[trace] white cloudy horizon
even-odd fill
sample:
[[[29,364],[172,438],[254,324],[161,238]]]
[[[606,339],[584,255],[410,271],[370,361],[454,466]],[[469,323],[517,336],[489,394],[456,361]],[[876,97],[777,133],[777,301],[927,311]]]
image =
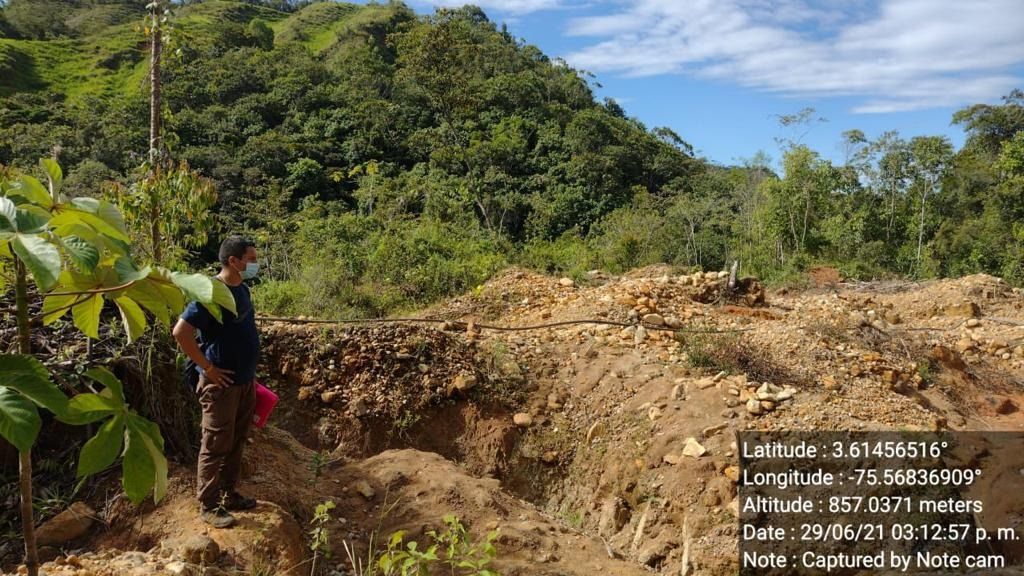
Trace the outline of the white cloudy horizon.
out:
[[[585,5],[575,0],[477,0],[480,7],[516,17],[538,11],[559,10],[565,17],[574,5],[597,9],[600,14],[567,18],[564,34],[584,41],[583,47],[559,56],[572,66],[592,72],[633,77],[680,75],[728,83],[768,93],[801,97],[853,97],[852,113],[897,112],[962,105],[996,99],[1023,83],[1018,71],[1024,63],[1024,0],[880,0],[869,2],[830,0],[589,0]],[[461,0],[435,0],[430,4],[451,6],[466,4]]]

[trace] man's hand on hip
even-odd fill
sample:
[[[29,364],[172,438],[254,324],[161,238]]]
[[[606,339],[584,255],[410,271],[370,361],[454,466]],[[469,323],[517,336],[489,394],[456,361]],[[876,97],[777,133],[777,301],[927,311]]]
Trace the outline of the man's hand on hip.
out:
[[[229,375],[235,372],[231,370],[219,368],[211,363],[210,366],[204,369],[205,378],[216,386],[221,387],[227,386],[233,383],[233,381]]]

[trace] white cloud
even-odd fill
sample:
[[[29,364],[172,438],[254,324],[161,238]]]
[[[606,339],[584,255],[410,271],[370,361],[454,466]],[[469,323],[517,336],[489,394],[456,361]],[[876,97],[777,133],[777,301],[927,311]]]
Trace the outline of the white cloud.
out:
[[[863,100],[854,112],[885,112],[958,105],[993,99],[1022,84],[1021,78],[1012,74],[1024,64],[1024,3],[1019,0],[882,0],[877,4],[839,0],[640,0],[616,3],[609,15],[573,19],[569,24],[570,35],[598,38],[595,43],[565,57],[571,65],[596,72],[609,72],[635,76],[681,73],[723,80],[766,91],[797,96],[853,96]]]
[[[512,14],[520,15],[543,10],[547,10],[561,7],[563,3],[559,0],[426,0],[422,0],[417,3],[434,7],[459,7],[469,4],[477,5],[487,11],[494,11]]]

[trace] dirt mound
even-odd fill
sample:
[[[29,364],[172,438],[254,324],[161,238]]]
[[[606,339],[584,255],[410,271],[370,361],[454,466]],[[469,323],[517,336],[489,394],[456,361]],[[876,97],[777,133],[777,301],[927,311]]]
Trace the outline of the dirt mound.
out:
[[[331,557],[325,564],[341,571],[345,566],[345,544],[365,558],[370,545],[379,553],[393,532],[405,529],[407,541],[428,542],[427,532],[443,529],[443,517],[456,514],[475,541],[483,541],[489,531],[498,531],[499,556],[492,565],[506,575],[592,574],[604,571],[625,575],[646,573],[635,565],[609,557],[604,543],[541,512],[534,506],[505,492],[497,479],[473,477],[457,464],[436,454],[412,450],[391,450],[357,462],[318,462],[313,452],[279,429],[270,427],[255,434],[243,465],[250,474],[244,490],[260,501],[256,510],[235,513],[240,524],[226,531],[209,527],[200,521],[192,494],[194,486],[190,472],[180,468],[173,474],[169,495],[162,505],[139,514],[126,508],[114,512],[109,519],[112,529],[92,544],[106,552],[60,559],[43,568],[60,574],[64,566],[86,569],[89,574],[165,574],[168,564],[205,574],[240,573],[309,574],[309,551],[303,540],[303,526],[309,523],[315,504],[329,501],[335,504],[327,527]],[[122,554],[121,549],[140,550]]]
[[[488,530],[498,530],[499,557],[494,566],[505,575],[589,575],[603,572],[624,575],[647,573],[636,565],[608,557],[611,553],[601,541],[563,523],[504,491],[498,479],[472,477],[456,464],[435,454],[411,450],[391,450],[344,468],[340,474],[343,484],[367,480],[375,494],[373,499],[394,510],[379,522],[384,534],[402,528],[409,530],[408,538],[422,542],[427,531],[441,529],[440,519],[444,514],[455,513],[478,539]],[[359,501],[363,496],[352,495],[342,508],[350,510],[356,524],[367,525],[379,519],[376,508],[366,512]]]
[[[475,377],[473,351],[466,343],[441,331],[414,326],[392,325],[336,330],[329,327],[317,328],[272,324],[263,328],[265,353],[276,372],[298,386],[299,400],[314,399],[328,406],[345,406],[347,414],[358,417],[368,416],[398,419],[404,412],[421,409],[446,396],[458,375]]]

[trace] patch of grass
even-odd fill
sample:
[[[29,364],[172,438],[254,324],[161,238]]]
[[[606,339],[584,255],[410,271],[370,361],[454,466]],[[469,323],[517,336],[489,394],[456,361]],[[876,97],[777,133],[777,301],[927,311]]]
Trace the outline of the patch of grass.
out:
[[[210,0],[199,3],[194,3],[175,11],[175,25],[217,25],[218,23],[229,22],[244,24],[255,18],[259,18],[272,23],[288,18],[288,14],[263,6],[241,2],[222,0]]]
[[[337,40],[338,32],[346,26],[346,18],[361,10],[359,6],[352,4],[329,2],[322,2],[309,5],[285,19],[271,25],[275,32],[275,42],[300,42],[307,46],[315,52],[322,52]],[[368,10],[373,8],[362,8]]]
[[[143,77],[145,73],[145,42],[141,32],[137,31],[133,25],[121,25],[108,28],[102,33],[90,38],[74,40],[49,40],[45,41],[0,39],[0,97],[17,92],[46,90],[64,94],[70,98],[90,96],[141,94],[141,82],[132,81],[139,76],[138,69],[141,65]]]
[[[393,421],[391,429],[388,434],[393,437],[396,436],[409,440],[407,432],[421,420],[421,414],[408,410],[404,410],[399,418]]]
[[[425,358],[430,351],[431,343],[429,340],[421,335],[416,335],[409,340],[408,344],[410,348],[410,353],[418,359]]]
[[[315,482],[321,476],[323,471],[327,464],[328,455],[322,451],[316,451],[312,456],[310,461],[307,466],[307,468],[313,475],[313,481]]]
[[[105,33],[112,26],[137,22],[141,23],[145,17],[146,11],[143,3],[126,3],[108,4],[90,3],[83,9],[76,10],[74,14],[65,19],[65,23],[68,27],[76,32],[76,36],[86,37]]]
[[[55,515],[64,510],[69,506],[74,494],[66,492],[60,484],[55,484],[42,487],[34,499],[33,506],[39,518],[48,518]]]
[[[571,510],[562,515],[562,519],[569,525],[578,530],[582,529],[584,518],[583,513],[578,510]]]
[[[811,333],[815,334],[822,338],[831,342],[848,342],[852,340],[850,333],[850,326],[846,324],[828,322],[823,320],[817,320],[809,323],[806,329]]]
[[[704,368],[731,373],[739,371],[742,352],[740,346],[739,337],[735,334],[714,334],[677,332],[675,336],[687,356],[689,364],[696,368]]]
[[[751,381],[766,381],[774,383],[787,383],[799,385],[804,383],[805,377],[777,362],[763,352],[749,348],[737,333],[677,333],[676,336],[688,358],[690,365],[697,368],[704,368],[716,371],[723,371],[729,374],[745,373]]]
[[[916,361],[917,372],[921,380],[921,387],[931,387],[935,382],[936,373],[938,368],[937,364],[932,358],[924,357]]]

